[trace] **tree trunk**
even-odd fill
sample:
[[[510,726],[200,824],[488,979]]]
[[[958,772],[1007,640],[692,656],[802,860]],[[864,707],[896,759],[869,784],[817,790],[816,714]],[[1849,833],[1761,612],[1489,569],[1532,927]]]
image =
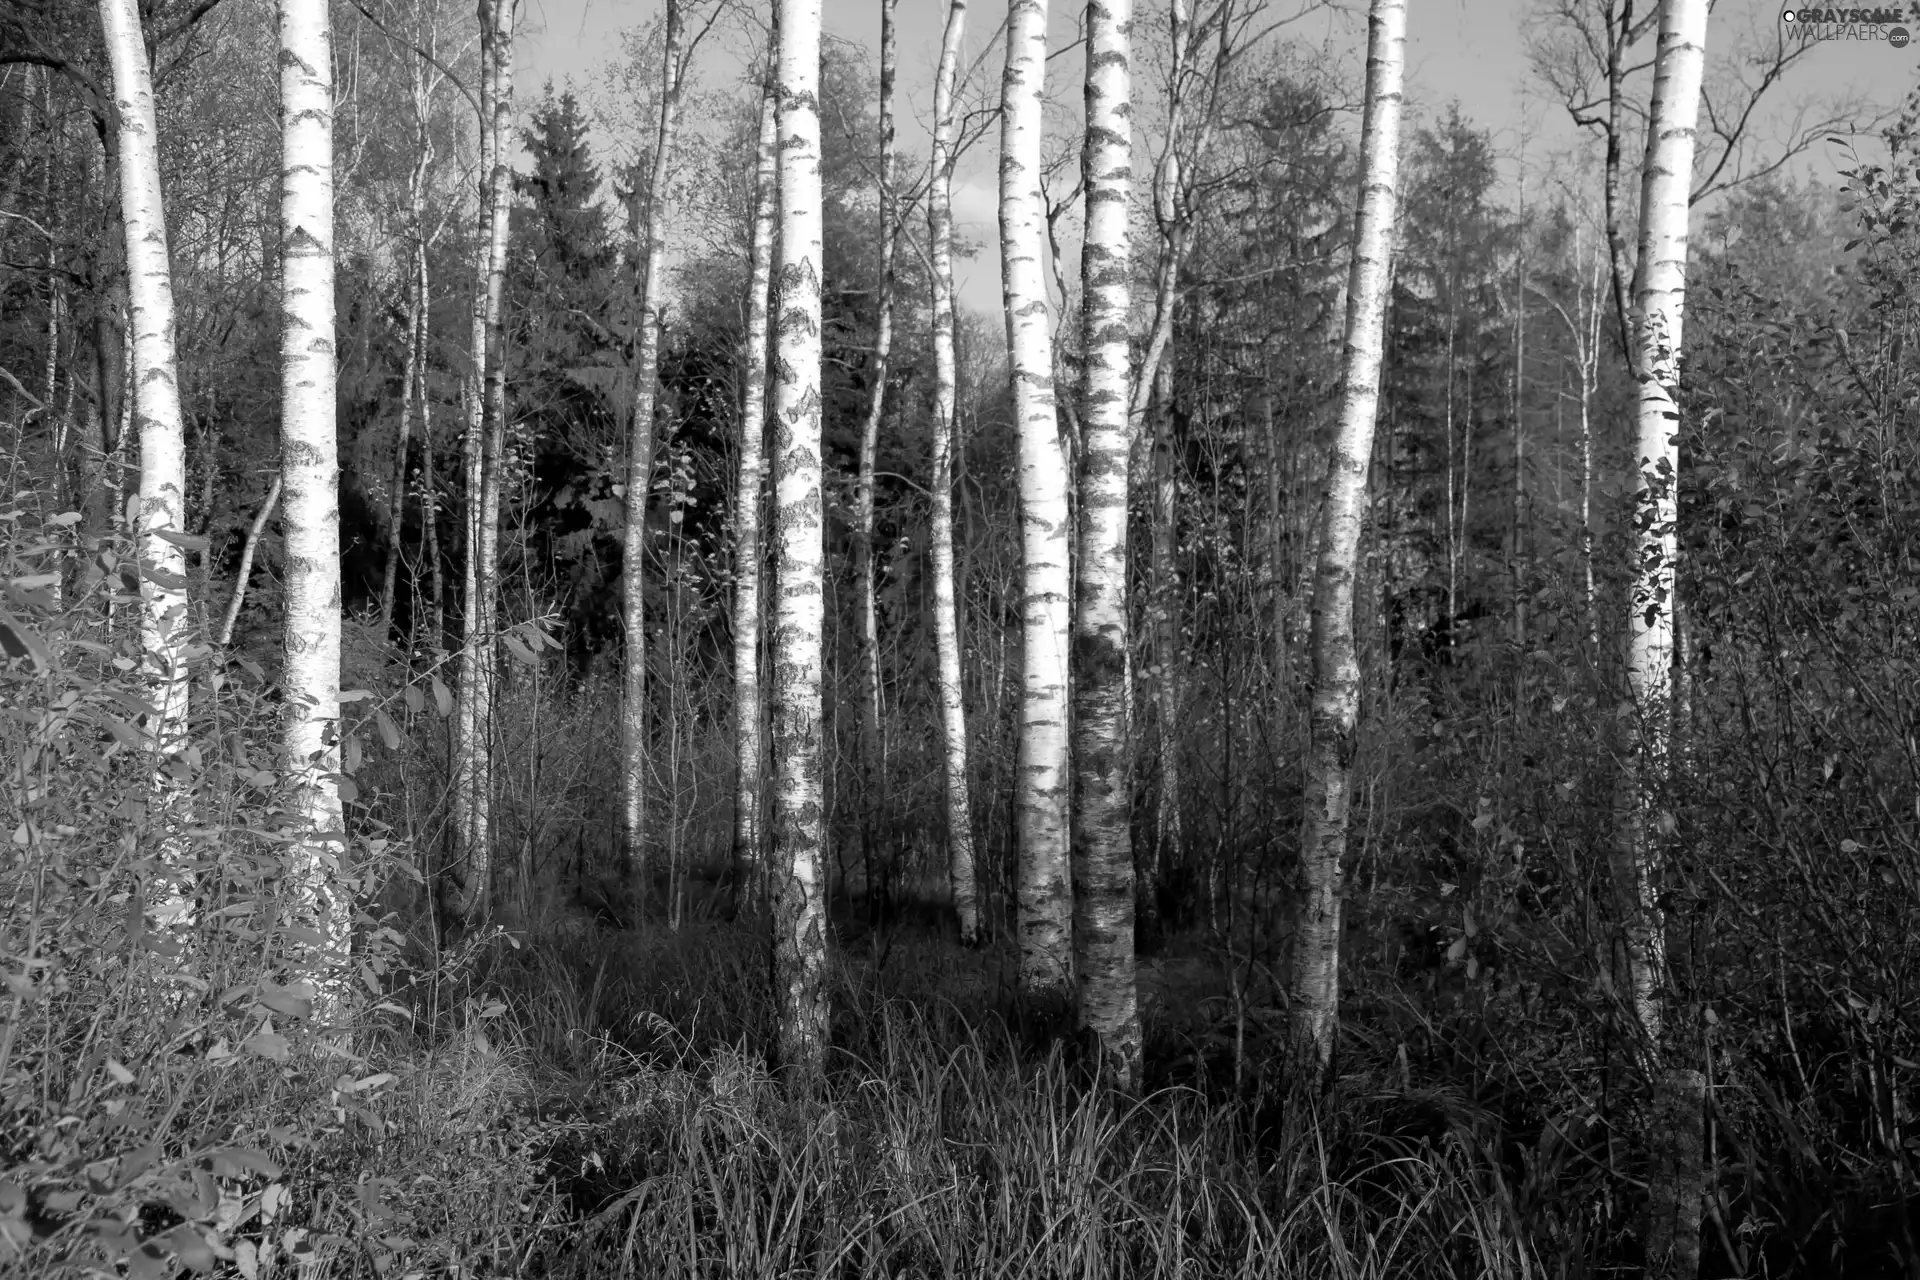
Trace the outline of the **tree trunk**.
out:
[[[187,535],[184,427],[177,380],[174,302],[160,180],[156,114],[145,41],[135,0],[101,0],[100,9],[111,70],[118,127],[119,172],[126,255],[133,376],[128,399],[140,442],[140,516],[137,531],[142,599],[141,644],[154,711],[145,728],[156,759],[183,746],[189,693],[183,654],[188,635],[185,553],[179,541]],[[155,787],[164,787],[156,771]]]
[[[484,135],[481,240],[484,249],[476,292],[472,370],[468,384],[468,425],[465,449],[467,480],[467,552],[462,665],[456,721],[456,834],[460,847],[449,905],[451,916],[468,925],[485,918],[491,879],[491,735],[495,653],[493,632],[504,383],[502,340],[502,308],[509,214],[508,167],[501,142],[509,136],[512,115],[513,33],[517,0],[481,0],[482,49],[481,96]]]
[[[1079,416],[1083,433],[1079,476],[1077,609],[1074,621],[1074,788],[1073,821],[1074,933],[1080,1023],[1092,1032],[1121,1087],[1131,1092],[1140,1084],[1141,1044],[1134,948],[1135,912],[1125,691],[1128,626],[1127,577],[1131,301],[1128,220],[1131,138],[1130,0],[1091,0],[1087,7],[1086,136],[1082,161],[1087,211],[1082,263],[1085,351]]]
[[[932,291],[932,338],[935,361],[931,494],[934,615],[943,752],[949,877],[962,945],[976,945],[980,938],[979,895],[972,827],[968,743],[965,717],[956,583],[952,488],[957,396],[956,326],[952,255],[951,181],[954,164],[954,93],[967,10],[966,0],[950,0],[936,78],[929,214]]]
[[[680,0],[666,0],[661,95],[649,181],[643,241],[635,376],[635,404],[630,426],[623,565],[625,656],[622,708],[622,868],[643,903],[648,886],[646,810],[647,753],[645,590],[646,520],[653,468],[661,313],[665,295],[665,210],[671,154],[677,130],[684,70],[681,48],[683,16]]]
[[[1652,1085],[1656,1151],[1650,1174],[1649,1275],[1688,1280],[1697,1273],[1703,1171],[1699,1130],[1703,1124],[1704,1076],[1664,1062],[1667,993],[1663,913],[1658,902],[1664,836],[1672,824],[1652,821],[1647,784],[1666,776],[1673,743],[1679,444],[1676,393],[1682,344],[1690,187],[1709,0],[1665,0],[1661,8],[1658,52],[1642,183],[1641,218],[1633,302],[1634,366],[1639,385],[1635,457],[1638,474],[1633,527],[1637,531],[1627,623],[1629,684],[1637,716],[1629,722],[1620,778],[1614,874],[1621,903],[1633,1007],[1639,1026],[1643,1062]]]
[[[744,390],[735,493],[735,532],[734,669],[736,765],[734,836],[737,902],[756,910],[765,905],[763,823],[765,808],[763,721],[765,710],[759,667],[763,609],[761,507],[765,472],[769,310],[778,199],[776,152],[776,101],[770,87],[763,95],[758,146],[747,319],[742,357]]]
[[[1359,689],[1353,618],[1357,556],[1366,503],[1366,480],[1377,414],[1391,248],[1394,227],[1406,16],[1404,0],[1371,0],[1362,143],[1362,183],[1348,291],[1341,414],[1331,456],[1320,531],[1311,620],[1312,690],[1299,893],[1297,897],[1293,968],[1293,1036],[1299,1069],[1324,1080],[1331,1068],[1337,1036],[1342,885]]]
[[[859,615],[858,660],[861,699],[861,835],[869,865],[874,852],[876,814],[884,777],[881,719],[881,680],[873,554],[874,478],[879,430],[883,419],[893,334],[895,259],[899,227],[894,194],[894,125],[893,100],[896,71],[896,45],[894,11],[897,0],[881,0],[879,135],[881,148],[878,171],[881,258],[875,348],[870,368],[871,386],[858,457],[855,495],[854,568]]]
[[[1045,204],[1042,192],[1042,108],[1046,54],[1047,0],[1014,0],[1010,5],[1003,93],[999,205],[1003,290],[1018,444],[1022,542],[1022,685],[1016,780],[1020,973],[1024,992],[1063,1001],[1071,994],[1068,731],[1069,538],[1066,464],[1057,427],[1045,274]]]
[[[428,282],[425,182],[432,155],[426,82],[419,58],[408,55],[409,86],[414,109],[417,153],[408,184],[410,216],[414,239],[414,286],[408,326],[408,348],[403,375],[401,403],[396,425],[395,455],[388,495],[388,546],[380,599],[380,633],[384,640],[391,629],[402,549],[411,419],[416,379],[422,388],[420,399],[425,403],[426,341],[431,301]]]
[[[823,225],[818,87],[822,0],[778,0],[778,162],[780,198],[778,348],[771,451],[775,493],[775,611],[772,648],[773,866],[775,885],[775,973],[779,1010],[779,1059],[803,1082],[821,1073],[828,1042],[825,887],[821,862],[825,833],[823,802],[824,530],[822,501],[821,300]]]
[[[326,943],[322,962],[331,968],[344,962],[351,907],[337,888],[346,870],[342,806],[339,790],[339,686],[341,651],[341,595],[339,549],[338,452],[335,434],[335,345],[332,45],[327,0],[280,0],[282,138],[282,428],[285,549],[287,752],[298,777],[303,835],[293,875],[304,908]]]

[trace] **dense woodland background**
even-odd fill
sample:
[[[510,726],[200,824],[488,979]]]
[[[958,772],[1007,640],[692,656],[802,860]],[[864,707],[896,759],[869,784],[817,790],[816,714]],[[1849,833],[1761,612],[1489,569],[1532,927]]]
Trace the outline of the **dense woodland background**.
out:
[[[648,208],[663,31],[643,25],[600,79],[517,88],[502,340],[506,404],[487,815],[490,874],[476,911],[448,911],[468,470],[462,452],[479,243],[469,6],[406,0],[334,5],[340,600],[344,615],[341,786],[357,917],[351,1036],[317,1027],[298,925],[278,924],[288,801],[278,758],[284,550],[269,488],[278,485],[279,125],[273,5],[141,4],[158,113],[186,420],[192,733],[170,772],[193,801],[186,826],[160,822],[148,799],[129,495],[137,491],[118,183],[99,15],[89,5],[0,2],[0,444],[6,469],[4,1031],[0,1031],[0,1273],[173,1275],[1578,1276],[1643,1267],[1648,1129],[1610,863],[1620,725],[1632,717],[1621,647],[1635,546],[1630,374],[1600,158],[1610,129],[1631,240],[1652,55],[1645,19],[1609,0],[1543,5],[1533,34],[1542,95],[1590,126],[1591,152],[1509,158],[1458,110],[1409,118],[1356,604],[1362,694],[1347,856],[1341,1038],[1331,1082],[1289,1068],[1288,953],[1311,689],[1307,639],[1320,504],[1341,379],[1362,92],[1272,12],[1201,2],[1179,47],[1165,11],[1135,12],[1135,349],[1143,359],[1156,298],[1175,300],[1163,370],[1133,445],[1128,679],[1139,995],[1145,1045],[1140,1091],[1109,1090],[1066,1014],[1027,998],[1014,945],[1021,541],[1005,332],[1000,316],[961,317],[954,454],[956,584],[983,937],[962,947],[949,889],[930,535],[934,375],[924,157],[902,151],[883,198],[877,68],[830,43],[821,70],[831,1041],[824,1083],[783,1090],[767,931],[736,841],[735,486],[766,13],[689,5],[689,20],[740,72],[694,64],[666,209]],[[1673,767],[1652,782],[1674,1039],[1708,1078],[1700,1271],[1709,1276],[1920,1276],[1920,95],[1889,119],[1822,106],[1779,146],[1735,133],[1748,83],[1795,94],[1792,46],[1710,44],[1680,386],[1678,640]],[[881,709],[878,738],[864,734],[856,520],[860,437],[872,395],[886,210],[900,206],[871,539]],[[662,218],[670,244],[651,498],[637,549],[624,531],[643,245]],[[1078,54],[1055,64],[1048,185],[1064,301],[1054,351],[1065,387],[1079,358]],[[646,663],[648,808],[643,874],[621,847],[621,688]],[[961,131],[979,149],[998,137],[996,32],[968,42]],[[1209,129],[1187,128],[1175,206],[1156,208],[1172,83]],[[198,868],[193,923],[152,924],[172,867]],[[646,633],[623,627],[623,568],[644,557]],[[1609,116],[1605,50],[1624,31],[1621,110]]]

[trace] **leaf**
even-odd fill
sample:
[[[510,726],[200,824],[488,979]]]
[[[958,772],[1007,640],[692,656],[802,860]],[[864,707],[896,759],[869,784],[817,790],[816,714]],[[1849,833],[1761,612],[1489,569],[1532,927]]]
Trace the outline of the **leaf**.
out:
[[[127,1086],[134,1084],[135,1080],[134,1074],[115,1058],[108,1057],[105,1062],[105,1067],[110,1076],[120,1085]]]
[[[451,715],[453,710],[453,699],[447,688],[438,676],[430,676],[431,688],[436,708],[440,716],[447,717]]]
[[[403,692],[404,700],[409,711],[416,714],[423,712],[425,705],[425,696],[418,687],[410,685]]]
[[[373,697],[371,692],[363,689],[341,690],[338,695],[338,702],[344,705],[350,703],[369,699]]]
[[[140,576],[165,590],[176,591],[185,590],[189,583],[184,575],[174,573],[147,562],[142,562],[140,568]]]
[[[380,1072],[355,1081],[349,1081],[342,1077],[343,1083],[337,1087],[343,1093],[357,1093],[376,1089],[393,1082],[396,1078],[392,1073]]]
[[[38,673],[44,674],[51,670],[52,662],[50,653],[43,639],[35,632],[10,613],[0,610],[0,653],[9,658],[28,658]]]
[[[270,1031],[262,1030],[242,1041],[240,1047],[253,1053],[276,1062],[284,1062],[288,1060],[291,1047],[285,1037]]]
[[[261,1151],[244,1148],[221,1148],[207,1153],[204,1158],[210,1171],[218,1178],[237,1178],[255,1174],[270,1179],[280,1176],[281,1166]]]
[[[1851,855],[1859,852],[1862,847],[1858,842],[1849,838],[1841,841],[1839,846],[1842,853]]]
[[[181,1264],[194,1271],[211,1271],[215,1264],[215,1256],[204,1237],[192,1227],[183,1223],[162,1236]]]
[[[337,787],[340,798],[343,803],[353,803],[359,800],[359,788],[349,777],[341,776],[338,780]]]
[[[363,760],[363,752],[358,734],[348,734],[343,742],[343,773],[350,774],[358,772]]]
[[[155,529],[150,532],[155,536],[186,551],[198,553],[208,550],[210,545],[209,540],[203,536],[182,533],[167,529]]]
[[[234,1245],[235,1267],[240,1273],[244,1280],[258,1280],[260,1273],[257,1245],[251,1240],[241,1240]]]
[[[374,713],[375,724],[382,741],[388,750],[398,750],[401,744],[401,740],[397,727],[384,709],[376,707]]]
[[[1462,935],[1451,944],[1446,954],[1446,959],[1450,962],[1458,962],[1467,954],[1468,943],[1466,936]]]
[[[75,511],[69,511],[57,514],[47,518],[45,523],[58,527],[66,527],[79,523],[83,518],[82,513]]]
[[[313,1002],[309,993],[297,987],[285,987],[263,984],[257,996],[258,1002],[272,1011],[296,1018],[307,1018],[312,1016]]]
[[[514,658],[527,665],[537,665],[539,661],[537,655],[515,636],[510,633],[502,637],[505,645]]]
[[[1469,982],[1476,980],[1479,975],[1480,967],[1477,958],[1469,957],[1466,964],[1466,976]]]

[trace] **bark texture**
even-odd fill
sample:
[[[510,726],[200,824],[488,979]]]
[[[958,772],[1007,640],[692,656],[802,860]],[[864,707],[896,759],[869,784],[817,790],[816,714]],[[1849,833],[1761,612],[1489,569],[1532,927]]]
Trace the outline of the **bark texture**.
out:
[[[1087,208],[1082,264],[1085,351],[1080,401],[1079,548],[1073,647],[1074,707],[1073,876],[1078,1015],[1122,1089],[1137,1090],[1142,1065],[1134,948],[1135,907],[1126,707],[1128,490],[1130,403],[1130,270],[1128,216],[1131,187],[1131,0],[1091,0],[1086,11],[1085,139],[1082,164]]]
[[[286,748],[297,779],[303,839],[292,870],[302,905],[326,943],[326,964],[343,962],[351,907],[339,891],[347,873],[339,774],[339,684],[341,653],[341,604],[336,403],[332,49],[327,0],[281,0],[279,13],[282,122],[282,462],[285,544]]]
[[[968,746],[961,670],[952,495],[957,393],[956,332],[953,266],[951,188],[954,163],[954,92],[967,12],[966,0],[950,0],[936,78],[929,222],[932,287],[932,333],[935,373],[932,451],[931,544],[934,585],[934,619],[938,668],[950,882],[961,942],[969,946],[980,939],[979,897],[972,826]]]
[[[1298,1068],[1324,1078],[1331,1067],[1337,1037],[1342,888],[1359,686],[1354,623],[1355,582],[1378,404],[1391,249],[1396,210],[1406,15],[1404,0],[1373,0],[1370,11],[1358,225],[1348,288],[1341,411],[1330,460],[1321,525],[1311,613],[1312,692],[1293,962],[1293,1038]]]
[[[187,535],[185,443],[177,373],[174,299],[159,169],[158,136],[150,68],[136,0],[101,0],[100,11],[112,77],[125,245],[132,374],[127,405],[140,440],[140,514],[136,535],[140,562],[141,644],[154,713],[147,720],[147,733],[157,754],[178,750],[186,730],[188,683],[183,657],[188,623],[184,548],[176,540]]]
[[[895,259],[899,227],[895,207],[893,102],[897,60],[894,12],[897,0],[881,0],[881,20],[878,184],[881,258],[874,355],[868,370],[871,384],[858,455],[855,495],[854,567],[859,615],[858,660],[862,703],[861,712],[862,837],[869,860],[874,854],[876,812],[884,782],[884,754],[881,710],[882,695],[873,547],[874,480],[879,434],[885,409],[894,324]]]
[[[646,784],[647,780],[645,582],[646,521],[654,464],[661,310],[664,301],[665,211],[671,155],[678,126],[683,75],[683,14],[680,0],[667,0],[661,94],[647,195],[635,369],[635,401],[630,430],[623,568],[623,618],[626,641],[622,706],[622,869],[644,897],[647,878]]]
[[[1058,431],[1046,284],[1046,207],[1042,188],[1042,114],[1048,14],[1046,0],[1014,0],[1009,9],[1006,65],[1003,79],[999,209],[1004,303],[1017,434],[1022,537],[1022,671],[1015,787],[1021,985],[1026,994],[1063,1000],[1071,994],[1071,893],[1069,860],[1068,681],[1070,539],[1066,460]]]
[[[502,308],[510,207],[508,201],[509,166],[500,142],[509,136],[512,116],[513,30],[518,0],[482,0],[479,12],[482,29],[481,94],[483,133],[480,257],[473,320],[473,361],[467,389],[468,422],[464,450],[467,482],[464,635],[456,717],[455,834],[458,846],[446,897],[450,916],[464,923],[476,923],[487,911],[491,874],[491,804],[492,696],[496,665],[494,629],[500,469],[504,406]]]
[[[815,1078],[823,1068],[828,1039],[823,801],[824,535],[821,446],[821,297],[823,228],[818,73],[821,26],[821,0],[779,0],[778,133],[780,224],[778,263],[777,373],[770,427],[775,500],[775,611],[772,648],[773,868],[775,883],[775,975],[779,1009],[779,1058],[800,1079]]]
[[[777,212],[776,103],[770,88],[763,96],[757,157],[755,199],[743,358],[744,377],[741,438],[738,447],[735,494],[734,692],[735,696],[736,788],[734,833],[737,897],[756,910],[764,903],[764,697],[759,668],[763,611],[761,511],[766,455],[769,307]]]
[[[1636,714],[1622,758],[1614,871],[1624,928],[1631,995],[1652,1095],[1653,1142],[1649,1172],[1648,1274],[1686,1280],[1698,1274],[1703,1171],[1704,1075],[1667,1060],[1667,975],[1663,913],[1658,903],[1663,837],[1646,791],[1649,782],[1666,776],[1674,755],[1678,538],[1679,415],[1675,396],[1682,347],[1690,192],[1708,19],[1709,0],[1666,0],[1660,11],[1659,41],[1642,184],[1641,215],[1633,301],[1634,371],[1639,382],[1635,458],[1638,475],[1633,528],[1636,534],[1627,631],[1627,672]]]

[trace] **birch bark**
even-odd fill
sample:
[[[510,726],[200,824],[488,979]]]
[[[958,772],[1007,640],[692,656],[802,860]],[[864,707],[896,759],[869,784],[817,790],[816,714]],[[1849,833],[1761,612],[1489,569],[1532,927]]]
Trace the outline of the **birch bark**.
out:
[[[622,707],[623,869],[643,901],[647,890],[646,807],[647,758],[645,588],[646,517],[652,481],[661,315],[664,300],[665,216],[669,168],[678,125],[684,69],[682,53],[683,17],[681,0],[666,0],[661,95],[649,181],[643,245],[635,377],[636,398],[630,429],[623,568],[625,659]]]
[[[341,604],[336,408],[332,37],[326,0],[281,0],[279,9],[282,136],[282,474],[286,616],[285,627],[286,749],[298,783],[300,842],[292,872],[302,906],[324,941],[321,962],[330,968],[343,963],[351,915],[339,889],[345,878],[345,838],[339,782],[339,700]]]
[[[1018,871],[1017,895],[1021,985],[1029,995],[1064,999],[1071,994],[1071,897],[1069,860],[1068,665],[1070,562],[1067,468],[1057,425],[1045,267],[1045,202],[1042,190],[1042,115],[1048,10],[1046,0],[1013,0],[1009,8],[1006,63],[1003,81],[999,208],[1003,292],[1018,443],[1022,542],[1022,678],[1016,772]]]
[[[766,461],[769,306],[778,201],[776,152],[777,108],[769,74],[768,90],[763,93],[759,134],[746,327],[742,362],[745,372],[735,491],[735,594],[733,615],[736,769],[734,840],[738,895],[755,910],[764,905],[764,734],[765,697],[759,669],[763,608],[761,507]]]
[[[859,615],[858,660],[862,701],[861,714],[862,837],[869,860],[874,852],[876,810],[884,771],[881,707],[882,696],[873,552],[874,478],[879,433],[885,406],[894,324],[895,259],[899,229],[894,190],[894,123],[893,102],[897,60],[894,10],[897,0],[881,0],[878,181],[881,259],[874,356],[870,366],[871,386],[858,457],[855,498],[854,566]]]
[[[495,671],[494,618],[504,380],[501,320],[509,217],[508,168],[500,143],[508,134],[512,114],[513,33],[518,0],[481,0],[482,70],[480,78],[483,140],[480,257],[473,319],[473,360],[467,388],[468,423],[464,447],[467,482],[467,544],[462,665],[456,719],[456,839],[460,842],[447,902],[452,916],[468,925],[485,917],[491,880],[491,804],[492,696]]]
[[[828,1039],[825,885],[822,875],[823,823],[824,515],[822,502],[821,301],[823,224],[818,83],[822,0],[778,0],[777,144],[780,203],[778,266],[777,371],[771,420],[775,515],[775,607],[772,648],[773,866],[775,885],[775,975],[779,1009],[779,1059],[800,1078],[811,1079],[823,1069]]]
[[[936,77],[929,217],[935,378],[932,451],[932,564],[934,580],[934,620],[939,681],[938,694],[942,730],[949,876],[961,943],[972,946],[980,939],[979,898],[972,827],[968,748],[962,683],[952,497],[957,375],[951,192],[954,163],[954,94],[967,11],[967,0],[950,0]]]
[[[137,429],[140,446],[140,516],[136,532],[142,602],[140,633],[145,673],[154,709],[145,726],[158,769],[159,758],[178,749],[186,730],[188,685],[183,656],[187,634],[185,555],[180,541],[187,534],[184,427],[177,378],[174,301],[160,177],[155,106],[145,41],[135,0],[101,0],[100,8],[117,118],[117,146],[126,257],[131,377],[126,409]]]
[[[1653,1098],[1647,1261],[1650,1275],[1691,1280],[1699,1266],[1705,1080],[1703,1073],[1664,1061],[1668,991],[1663,912],[1658,902],[1664,835],[1672,826],[1655,821],[1647,784],[1668,774],[1673,754],[1678,545],[1679,414],[1676,399],[1683,331],[1689,200],[1710,0],[1664,0],[1660,10],[1659,40],[1645,161],[1633,302],[1634,368],[1638,379],[1633,574],[1627,623],[1627,674],[1637,716],[1629,725],[1619,784],[1614,874],[1623,917],[1631,995]]]
[[[1371,0],[1362,141],[1362,179],[1354,250],[1348,286],[1341,412],[1331,455],[1321,525],[1311,615],[1312,685],[1299,893],[1297,897],[1292,986],[1294,1054],[1302,1069],[1324,1079],[1331,1067],[1337,1037],[1341,896],[1360,682],[1354,631],[1355,582],[1378,405],[1391,250],[1396,211],[1406,14],[1405,0]]]
[[[1084,359],[1080,400],[1079,554],[1074,638],[1073,929],[1080,1023],[1094,1034],[1107,1065],[1125,1091],[1139,1087],[1141,1050],[1134,949],[1135,912],[1126,696],[1131,267],[1127,226],[1131,183],[1131,0],[1091,0],[1086,11],[1085,139],[1083,169],[1087,214],[1082,260]]]

